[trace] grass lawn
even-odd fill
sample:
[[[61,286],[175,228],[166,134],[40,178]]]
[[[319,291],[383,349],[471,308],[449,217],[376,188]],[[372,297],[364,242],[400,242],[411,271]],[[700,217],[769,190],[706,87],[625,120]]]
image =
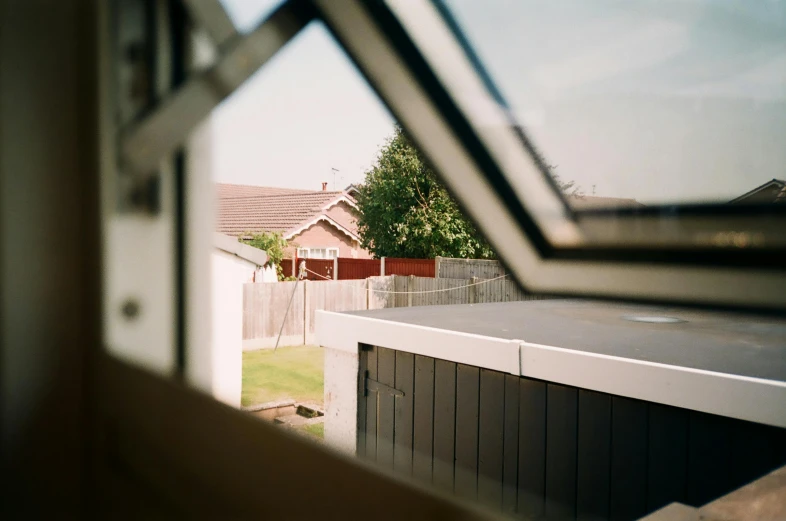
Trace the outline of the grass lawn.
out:
[[[303,430],[319,438],[324,439],[324,423],[316,423],[314,424],[310,424],[303,426]]]
[[[298,346],[294,347],[281,347],[275,352],[270,349],[243,352],[242,395],[240,400],[243,406],[287,399],[292,399],[300,402],[323,403],[324,370],[324,350],[315,346]]]

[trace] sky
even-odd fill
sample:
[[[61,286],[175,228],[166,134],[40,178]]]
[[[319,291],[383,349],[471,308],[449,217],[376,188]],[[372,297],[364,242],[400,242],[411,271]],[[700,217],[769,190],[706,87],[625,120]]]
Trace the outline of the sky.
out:
[[[574,180],[588,193],[616,197],[632,197],[644,202],[727,201],[773,178],[786,178],[786,31],[786,2],[779,0],[640,0],[622,3],[609,0],[495,0],[446,0],[515,116],[563,180]],[[324,180],[338,188],[360,181],[393,128],[393,119],[322,25],[310,25],[213,113],[215,179],[224,182],[318,189]],[[251,30],[279,1],[222,0],[241,32]]]
[[[298,35],[240,89],[215,110],[212,117],[214,177],[219,182],[311,189],[320,190],[322,182],[328,182],[331,190],[334,186],[334,168],[338,170],[335,174],[335,188],[340,189],[363,180],[364,174],[373,164],[379,149],[393,132],[394,119],[321,23],[313,23]],[[249,0],[225,0],[225,6],[241,30],[249,30],[256,24],[260,12],[269,13],[269,5],[278,2],[260,2]]]

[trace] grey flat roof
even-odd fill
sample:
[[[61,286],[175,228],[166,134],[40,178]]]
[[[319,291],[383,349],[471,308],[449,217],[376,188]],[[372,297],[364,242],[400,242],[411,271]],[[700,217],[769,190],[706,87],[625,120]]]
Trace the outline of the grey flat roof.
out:
[[[354,312],[350,314],[391,321],[545,345],[626,358],[758,378],[786,381],[786,319],[740,313],[579,300],[542,300],[524,302],[396,308]],[[671,317],[683,320],[677,323],[651,323],[631,321],[623,317]]]

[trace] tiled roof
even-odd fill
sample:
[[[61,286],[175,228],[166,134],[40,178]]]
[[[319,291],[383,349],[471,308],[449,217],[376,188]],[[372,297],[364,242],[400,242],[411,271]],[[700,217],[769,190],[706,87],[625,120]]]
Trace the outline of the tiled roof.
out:
[[[216,183],[216,189],[217,195],[219,199],[239,198],[288,194],[307,193],[313,192],[308,190],[286,188],[268,187],[249,185],[236,184]]]
[[[246,232],[290,232],[323,214],[322,208],[335,199],[347,195],[342,191],[296,191],[298,192],[261,196],[220,198],[218,202],[218,219],[215,231],[236,236]],[[353,234],[357,230],[349,229]]]

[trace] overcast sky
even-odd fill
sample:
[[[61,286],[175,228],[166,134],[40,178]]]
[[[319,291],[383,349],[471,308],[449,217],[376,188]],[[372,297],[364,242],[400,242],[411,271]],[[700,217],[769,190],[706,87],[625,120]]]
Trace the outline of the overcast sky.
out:
[[[449,5],[517,117],[563,179],[575,179],[589,194],[594,187],[597,195],[637,198],[644,203],[696,200],[728,200],[772,178],[786,178],[786,2],[779,0],[641,0],[621,3],[609,0],[505,1],[448,0]],[[217,181],[317,189],[324,180],[333,185],[332,167],[337,169],[337,188],[359,181],[392,129],[393,120],[324,28],[313,23],[213,114],[215,170]],[[278,1],[222,0],[241,31],[250,30]]]

